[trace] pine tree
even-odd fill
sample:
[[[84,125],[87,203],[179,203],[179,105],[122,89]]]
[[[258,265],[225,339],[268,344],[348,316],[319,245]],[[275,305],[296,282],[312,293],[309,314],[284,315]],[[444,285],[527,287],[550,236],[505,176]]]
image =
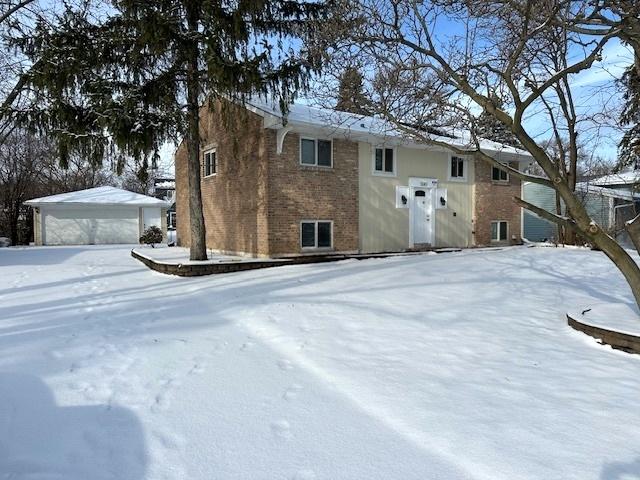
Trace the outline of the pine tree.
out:
[[[640,77],[639,68],[633,65],[628,68],[620,79],[620,83],[624,90],[623,98],[624,104],[620,117],[620,121],[621,125],[628,127],[619,145],[619,152],[618,163],[615,170],[619,171],[631,166],[635,169],[640,169]]]
[[[355,67],[347,67],[340,77],[338,92],[338,100],[335,110],[353,113],[360,115],[371,115],[370,107],[371,103],[364,94],[363,74]]]
[[[309,25],[329,14],[328,2],[276,0],[160,0],[152,2],[140,2],[136,0],[115,0],[107,20],[97,22],[94,15],[66,10],[55,30],[43,22],[36,26],[32,36],[16,38],[15,45],[39,67],[31,71],[24,87],[36,95],[38,108],[12,113],[21,122],[48,132],[57,139],[63,165],[71,152],[79,152],[93,163],[100,163],[107,156],[117,156],[119,171],[131,156],[146,167],[156,159],[159,148],[165,141],[183,137],[188,150],[189,204],[191,231],[191,260],[206,259],[205,231],[200,188],[200,169],[199,108],[205,96],[211,100],[221,97],[241,103],[253,95],[272,96],[278,99],[283,112],[300,88],[306,87],[309,76],[317,67],[317,60],[310,54],[295,51],[290,40],[302,36]]]
[[[478,136],[490,140],[507,145],[520,148],[520,143],[513,132],[508,129],[503,123],[499,121],[492,115],[485,111],[484,111],[478,116],[475,128]],[[490,97],[496,107],[502,109],[503,107],[503,103],[498,96],[494,94]]]

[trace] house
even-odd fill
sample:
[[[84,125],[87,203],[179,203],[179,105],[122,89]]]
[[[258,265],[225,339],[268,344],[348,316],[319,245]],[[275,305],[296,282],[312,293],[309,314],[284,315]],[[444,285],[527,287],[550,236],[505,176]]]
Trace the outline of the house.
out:
[[[330,252],[380,252],[439,247],[466,247],[520,243],[521,213],[511,198],[520,195],[520,181],[506,172],[472,156],[455,154],[449,149],[412,141],[381,119],[293,104],[285,119],[278,109],[265,104],[253,102],[244,107],[219,102],[213,110],[207,106],[201,108],[201,186],[208,248],[219,252],[271,257]],[[190,243],[186,149],[184,142],[175,153],[178,243],[186,246]],[[499,161],[520,169],[531,162],[531,156],[515,148],[483,140],[481,147]],[[429,134],[448,145],[468,147],[471,141],[467,132]]]
[[[581,200],[591,218],[606,231],[622,243],[631,245],[624,228],[625,222],[635,217],[640,208],[640,193],[634,189],[633,184],[638,181],[626,174],[602,177],[576,184],[576,194]],[[556,225],[523,208],[523,237],[531,241],[541,241],[554,240],[558,238]],[[554,188],[529,182],[523,182],[522,196],[524,200],[552,213],[556,213],[556,194]],[[561,201],[561,207],[564,211],[564,202]]]
[[[175,178],[155,178],[153,186],[153,197],[167,201],[170,205],[167,209],[167,225],[168,229],[175,229],[176,225],[175,193]]]
[[[153,225],[160,227],[166,239],[166,209],[169,205],[166,201],[109,186],[104,186],[28,200],[25,204],[34,209],[34,236],[36,245],[75,245],[98,244],[136,244],[145,229]]]

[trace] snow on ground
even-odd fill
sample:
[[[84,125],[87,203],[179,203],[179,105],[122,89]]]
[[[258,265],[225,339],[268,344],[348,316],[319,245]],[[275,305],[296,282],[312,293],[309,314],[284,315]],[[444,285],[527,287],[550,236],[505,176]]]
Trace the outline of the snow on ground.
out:
[[[598,303],[589,305],[589,308],[568,312],[571,317],[582,323],[636,336],[640,336],[640,322],[638,318],[637,308],[633,305],[626,303]]]
[[[601,253],[575,249],[521,248],[291,266],[207,277],[181,278],[151,272],[130,256],[130,247],[99,246],[0,249],[0,479],[6,479],[416,479],[575,479],[624,480],[640,477],[640,358],[606,348],[567,326],[564,312],[603,302],[629,302],[631,297],[620,276]]]

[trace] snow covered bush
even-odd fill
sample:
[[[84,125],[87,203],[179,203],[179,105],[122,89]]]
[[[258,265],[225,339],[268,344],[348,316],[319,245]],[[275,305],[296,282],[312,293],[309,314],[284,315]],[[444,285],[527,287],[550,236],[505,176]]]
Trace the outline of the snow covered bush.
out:
[[[141,244],[146,244],[150,245],[154,248],[156,243],[161,243],[163,238],[162,230],[156,226],[151,226],[145,230],[143,234],[139,240]]]
[[[3,247],[9,247],[11,244],[11,242],[9,238],[5,237],[0,237],[0,248]]]

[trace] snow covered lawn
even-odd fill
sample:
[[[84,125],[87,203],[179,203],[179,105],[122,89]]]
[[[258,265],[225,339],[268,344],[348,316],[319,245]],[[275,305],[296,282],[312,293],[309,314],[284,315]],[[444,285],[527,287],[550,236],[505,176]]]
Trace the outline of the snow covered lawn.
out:
[[[130,247],[0,248],[0,479],[128,480],[149,479],[488,479],[628,480],[640,477],[640,358],[603,347],[567,326],[564,312],[602,302],[628,302],[631,297],[620,276],[601,253],[574,249],[518,248],[293,266],[207,277],[181,278],[153,273],[130,256]]]

